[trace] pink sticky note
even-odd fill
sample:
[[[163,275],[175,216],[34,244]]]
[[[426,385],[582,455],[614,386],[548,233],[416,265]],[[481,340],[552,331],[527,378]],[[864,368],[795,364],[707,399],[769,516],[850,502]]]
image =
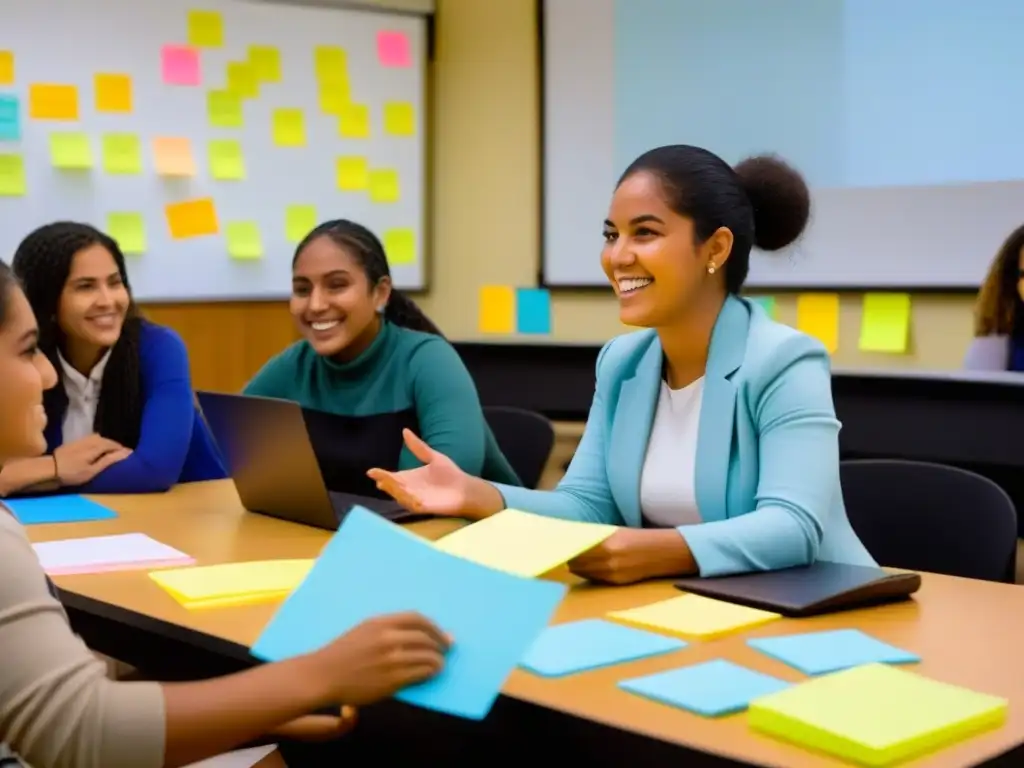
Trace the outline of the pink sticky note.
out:
[[[200,82],[200,65],[198,52],[189,46],[168,45],[162,48],[162,69],[164,83],[176,85],[199,86]]]
[[[389,31],[380,31],[377,36],[378,57],[382,65],[388,67],[412,67],[410,47],[407,36],[403,32]]]

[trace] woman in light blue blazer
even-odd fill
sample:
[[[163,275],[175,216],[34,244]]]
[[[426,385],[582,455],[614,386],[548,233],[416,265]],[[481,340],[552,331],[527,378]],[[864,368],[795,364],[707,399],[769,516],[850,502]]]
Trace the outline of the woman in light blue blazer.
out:
[[[618,183],[604,227],[603,267],[617,295],[623,323],[647,329],[613,339],[598,354],[596,391],[583,437],[565,477],[554,492],[534,491],[494,484],[464,475],[451,461],[409,433],[406,441],[424,466],[400,472],[370,471],[378,486],[415,511],[480,519],[508,507],[562,519],[615,524],[623,527],[602,544],[569,563],[573,572],[591,580],[623,584],[651,578],[693,574],[715,576],[804,565],[820,560],[869,565],[875,564],[847,520],[840,487],[838,423],[833,407],[829,356],[819,341],[770,319],[759,306],[737,296],[747,275],[752,247],[774,252],[796,240],[808,221],[810,202],[807,185],[796,171],[772,156],[745,160],[734,169],[709,151],[691,146],[666,146],[646,152],[627,169]]]

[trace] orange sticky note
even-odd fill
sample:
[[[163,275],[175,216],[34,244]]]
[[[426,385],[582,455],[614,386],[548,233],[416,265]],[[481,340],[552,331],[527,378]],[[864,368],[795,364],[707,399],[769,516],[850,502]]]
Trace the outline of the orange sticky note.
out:
[[[189,139],[180,137],[158,137],[153,139],[153,148],[155,169],[158,175],[176,177],[190,177],[196,175],[196,166]]]
[[[74,85],[52,84],[32,84],[29,89],[29,113],[31,118],[43,120],[77,120],[79,116],[78,95],[77,89]]]
[[[513,288],[508,286],[482,286],[479,295],[479,330],[486,334],[512,334],[515,329],[515,292]]]
[[[132,82],[130,76],[123,74],[97,74],[94,79],[95,97],[95,107],[98,112],[113,113],[130,113],[132,109]]]
[[[172,238],[183,239],[217,234],[220,230],[213,198],[203,198],[170,204],[165,207],[165,213]]]
[[[800,331],[817,338],[822,342],[830,354],[834,353],[838,348],[839,342],[839,296],[835,294],[801,294],[797,300],[797,326]]]
[[[0,50],[0,85],[10,85],[14,84],[15,78],[15,60],[13,52],[6,50]]]

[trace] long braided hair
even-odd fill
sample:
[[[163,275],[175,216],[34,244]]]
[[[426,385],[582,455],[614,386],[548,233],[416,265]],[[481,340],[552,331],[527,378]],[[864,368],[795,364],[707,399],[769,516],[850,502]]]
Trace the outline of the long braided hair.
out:
[[[301,253],[309,243],[322,236],[326,237],[353,256],[364,270],[371,288],[375,287],[384,277],[390,277],[390,271],[384,248],[379,239],[366,227],[346,219],[336,219],[322,223],[312,230],[297,246],[292,263],[293,269]],[[393,288],[384,313],[385,318],[396,325],[410,329],[429,333],[443,337],[442,332],[419,308],[413,301],[397,289]]]
[[[124,257],[115,240],[90,225],[67,221],[59,221],[37,228],[18,245],[11,267],[20,280],[39,324],[39,347],[59,372],[58,350],[64,346],[65,339],[58,320],[60,299],[70,273],[74,255],[88,246],[99,245],[109,251],[115,262],[130,300],[120,337],[112,348],[104,372],[94,425],[95,432],[130,449],[136,449],[140,435],[142,407],[139,343],[143,320],[132,297]],[[44,393],[44,406],[50,423],[61,423],[67,408],[68,396],[60,377],[56,386]]]

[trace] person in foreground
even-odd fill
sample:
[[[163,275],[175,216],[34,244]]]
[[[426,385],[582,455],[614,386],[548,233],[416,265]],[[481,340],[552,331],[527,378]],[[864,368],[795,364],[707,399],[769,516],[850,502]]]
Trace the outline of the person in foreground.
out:
[[[21,525],[0,505],[0,679],[0,743],[0,758],[10,748],[35,768],[153,768],[186,765],[267,735],[284,738],[327,739],[342,734],[354,725],[355,707],[384,699],[404,687],[430,678],[441,669],[450,640],[426,619],[416,614],[390,615],[369,620],[316,652],[221,678],[194,683],[117,682],[106,678],[106,668],[73,633]],[[56,371],[38,346],[39,332],[29,304],[7,265],[0,261],[0,463],[38,455],[46,448],[44,391],[57,383]],[[308,714],[338,704],[346,705],[338,716]]]
[[[346,220],[333,220],[314,228],[298,246],[293,262],[291,313],[304,339],[270,360],[245,387],[244,394],[297,401],[307,412],[307,424],[327,485],[331,490],[377,496],[376,486],[365,477],[369,468],[405,469],[419,465],[416,455],[403,447],[403,428],[414,428],[466,473],[518,486],[520,481],[502,453],[485,420],[474,383],[456,351],[411,300],[393,288],[385,252],[379,239],[363,226]]]
[[[87,224],[58,221],[35,230],[20,243],[12,265],[40,322],[39,348],[59,372],[58,382],[43,398],[48,418],[46,456],[9,463],[0,474],[0,495],[50,491],[63,486],[90,493],[142,493],[166,491],[176,483],[225,478],[226,473],[206,427],[195,406],[186,347],[175,331],[143,320],[132,298],[124,257],[113,239]]]
[[[530,491],[486,483],[466,476],[435,448],[409,433],[406,439],[425,466],[397,473],[376,469],[369,473],[379,486],[412,510],[480,519],[507,507],[564,519],[626,526],[569,564],[574,573],[593,580],[621,584],[651,578],[693,574],[715,576],[807,565],[820,559],[855,564],[875,564],[848,523],[840,488],[838,434],[840,426],[833,410],[829,356],[819,341],[769,319],[760,307],[737,296],[748,273],[751,247],[778,251],[799,237],[809,217],[809,192],[800,174],[774,157],[754,157],[733,168],[704,148],[678,145],[653,149],[635,160],[618,182],[604,228],[603,268],[619,299],[621,321],[648,329],[612,339],[598,354],[596,391],[582,440],[562,483],[552,492]]]
[[[1005,240],[992,263],[978,296],[975,311],[975,336],[965,355],[964,368],[971,370],[1024,372],[1024,224],[1012,232]]]

